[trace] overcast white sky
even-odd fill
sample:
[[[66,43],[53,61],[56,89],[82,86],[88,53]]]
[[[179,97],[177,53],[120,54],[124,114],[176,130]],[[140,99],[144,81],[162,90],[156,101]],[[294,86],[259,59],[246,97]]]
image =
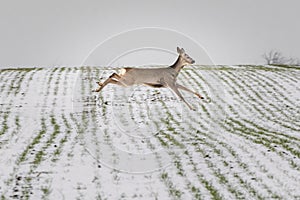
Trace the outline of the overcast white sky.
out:
[[[133,1],[67,0],[53,0],[49,1],[33,0],[20,1],[12,0],[6,1],[2,0],[0,8],[0,67],[25,66],[52,66],[56,65],[73,66],[79,66],[91,50],[98,44],[111,36],[130,29],[142,27],[159,27],[176,30],[189,36],[202,45],[216,64],[256,64],[263,63],[261,56],[264,52],[274,49],[281,51],[286,57],[295,57],[300,58],[300,27],[299,23],[300,15],[299,8],[300,2],[296,0],[228,0],[220,1],[214,0],[176,1],[172,0],[156,1]],[[201,64],[201,60],[197,60],[197,64]],[[104,63],[92,63],[100,65]]]

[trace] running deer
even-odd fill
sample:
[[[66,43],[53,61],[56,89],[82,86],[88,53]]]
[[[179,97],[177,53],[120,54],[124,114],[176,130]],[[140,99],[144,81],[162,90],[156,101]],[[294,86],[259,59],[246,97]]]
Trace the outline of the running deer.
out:
[[[159,68],[122,68],[119,74],[114,73],[106,80],[102,83],[98,82],[97,83],[100,87],[92,92],[99,92],[109,83],[127,87],[128,86],[142,84],[156,88],[169,88],[174,91],[177,96],[192,110],[196,110],[187,102],[179,91],[179,89],[184,90],[191,93],[195,95],[201,99],[204,99],[200,94],[185,87],[181,85],[176,82],[178,75],[180,71],[184,66],[192,64],[195,62],[190,56],[186,54],[183,48],[177,47],[177,51],[179,55],[175,63],[169,67]]]

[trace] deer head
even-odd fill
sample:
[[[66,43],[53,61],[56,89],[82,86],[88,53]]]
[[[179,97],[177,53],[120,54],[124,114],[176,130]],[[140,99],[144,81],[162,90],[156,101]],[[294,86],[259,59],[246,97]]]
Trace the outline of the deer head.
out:
[[[187,54],[186,54],[184,49],[182,48],[177,47],[177,51],[179,54],[180,59],[183,66],[188,65],[195,63],[195,61]]]

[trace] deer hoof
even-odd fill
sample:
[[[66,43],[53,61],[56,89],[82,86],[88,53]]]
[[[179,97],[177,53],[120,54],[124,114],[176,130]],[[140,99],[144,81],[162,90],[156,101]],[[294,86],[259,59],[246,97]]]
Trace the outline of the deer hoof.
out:
[[[201,95],[197,93],[195,94],[199,97],[197,98],[203,99],[205,98],[201,96]]]
[[[189,106],[190,110],[196,111],[196,109],[194,107],[190,106],[190,108]]]

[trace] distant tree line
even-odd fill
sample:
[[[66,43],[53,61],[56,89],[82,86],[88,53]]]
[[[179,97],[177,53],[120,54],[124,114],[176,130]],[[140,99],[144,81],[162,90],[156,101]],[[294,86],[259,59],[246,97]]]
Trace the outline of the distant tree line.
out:
[[[274,50],[272,50],[268,52],[263,54],[262,56],[268,65],[292,65],[299,66],[300,64],[300,60],[297,58],[288,58],[284,56],[283,56],[281,52]]]

